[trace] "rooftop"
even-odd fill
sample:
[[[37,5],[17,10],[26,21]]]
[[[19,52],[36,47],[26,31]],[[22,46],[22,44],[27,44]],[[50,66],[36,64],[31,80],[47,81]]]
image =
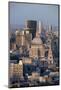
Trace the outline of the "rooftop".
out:
[[[32,40],[32,44],[42,44],[42,41],[40,37],[36,37]]]

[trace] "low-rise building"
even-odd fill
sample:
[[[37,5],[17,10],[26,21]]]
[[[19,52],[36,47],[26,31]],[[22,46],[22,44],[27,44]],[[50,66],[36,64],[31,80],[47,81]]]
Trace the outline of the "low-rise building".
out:
[[[20,78],[23,78],[23,65],[22,61],[18,61],[20,62],[16,64],[12,63],[10,63],[9,68],[10,73],[9,71],[10,78],[11,77],[16,76]]]

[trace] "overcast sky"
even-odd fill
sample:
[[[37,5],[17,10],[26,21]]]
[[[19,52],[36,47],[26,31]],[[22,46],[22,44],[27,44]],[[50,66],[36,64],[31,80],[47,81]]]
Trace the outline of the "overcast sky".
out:
[[[25,20],[30,19],[28,20],[33,20],[42,21],[44,24],[49,25],[58,26],[58,6],[56,5],[50,5],[36,4],[32,4],[18,3],[12,3],[14,2],[10,3],[9,7],[10,9],[10,23],[12,26],[19,25],[24,25],[25,24]]]

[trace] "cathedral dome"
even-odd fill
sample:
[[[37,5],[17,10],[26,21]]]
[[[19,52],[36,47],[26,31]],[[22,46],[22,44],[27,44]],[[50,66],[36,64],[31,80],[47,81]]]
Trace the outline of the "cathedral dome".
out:
[[[36,37],[32,40],[32,44],[42,44],[42,41],[40,37]]]

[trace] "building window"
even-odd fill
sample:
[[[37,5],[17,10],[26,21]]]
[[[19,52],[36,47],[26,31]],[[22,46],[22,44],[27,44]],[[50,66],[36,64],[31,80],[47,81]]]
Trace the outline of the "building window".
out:
[[[50,58],[51,60],[51,57]]]
[[[56,42],[53,43],[56,45]]]
[[[48,57],[48,51],[45,52],[45,57]]]
[[[38,48],[38,56],[40,56],[40,50]]]

